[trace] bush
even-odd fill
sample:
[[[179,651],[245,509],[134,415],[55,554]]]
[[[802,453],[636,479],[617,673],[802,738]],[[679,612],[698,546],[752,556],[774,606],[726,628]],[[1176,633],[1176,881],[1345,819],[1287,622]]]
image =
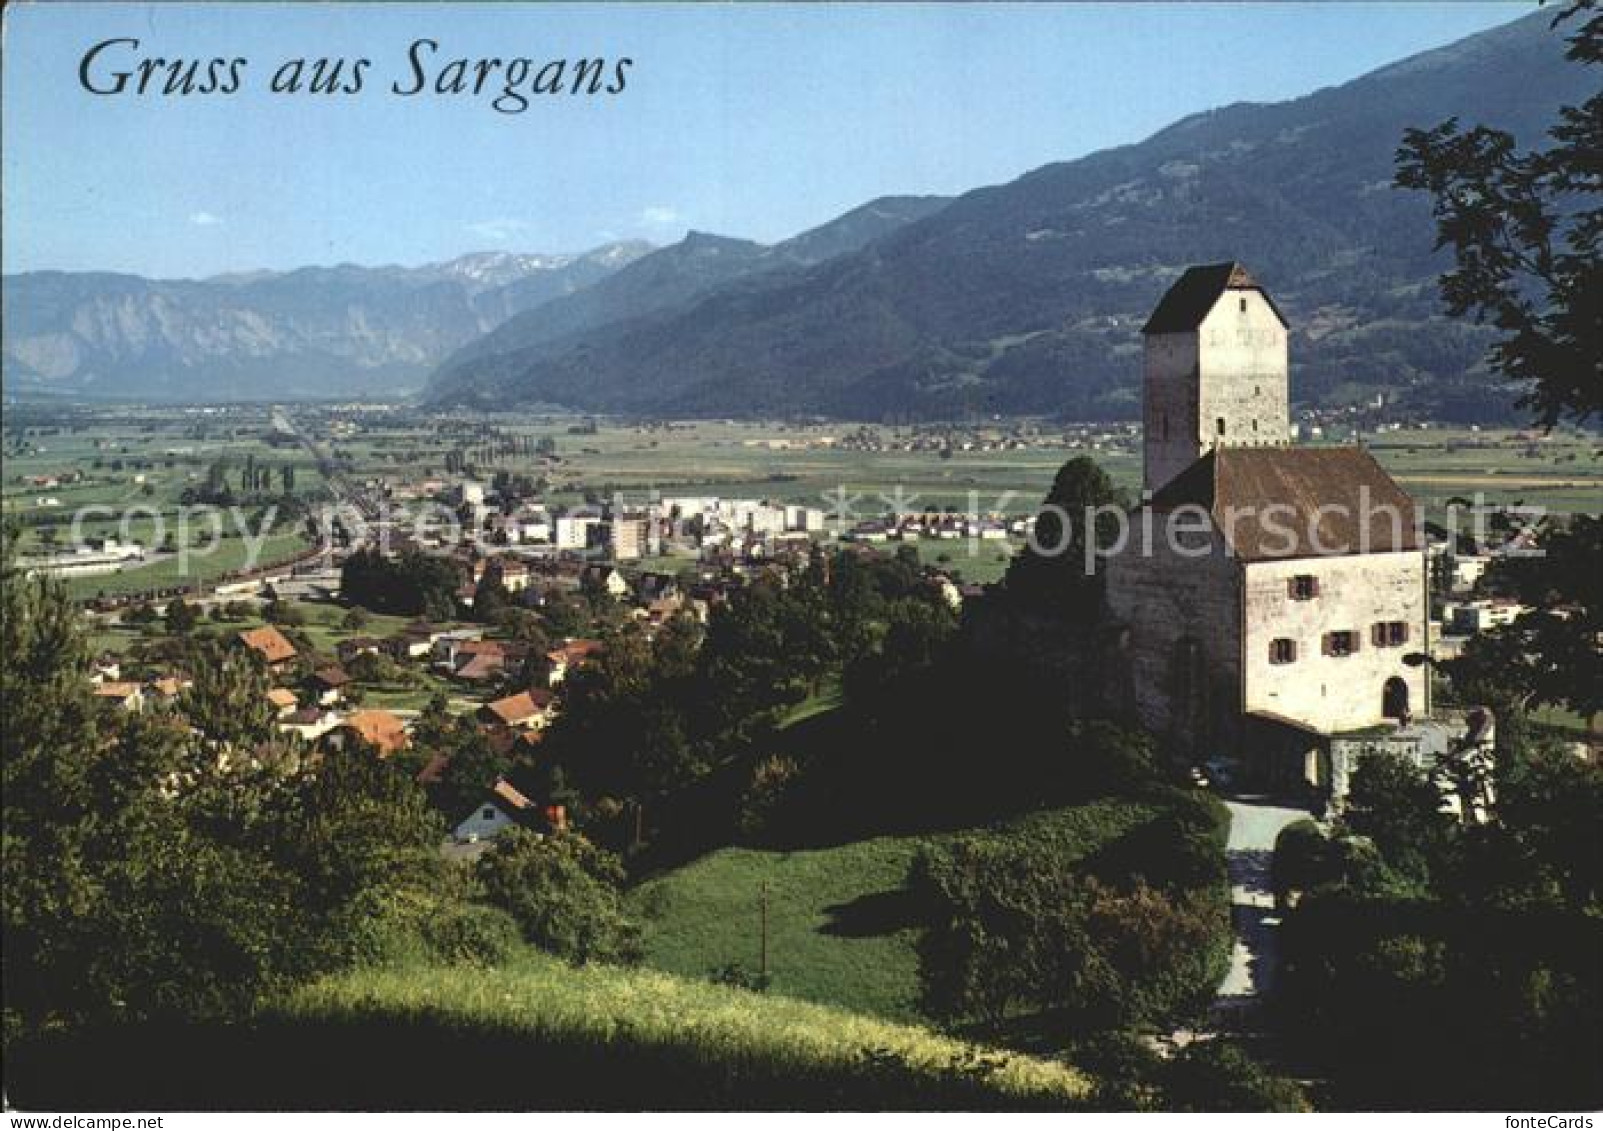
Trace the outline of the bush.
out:
[[[518,828],[503,833],[476,865],[476,873],[490,902],[511,914],[529,943],[577,964],[592,962],[637,962],[641,956],[640,928],[623,914],[621,889],[625,874],[616,856],[597,847],[573,832],[540,837]]]
[[[1277,837],[1272,860],[1272,886],[1277,904],[1283,904],[1291,892],[1306,892],[1336,877],[1331,844],[1313,820],[1301,819],[1285,827]]]
[[[779,830],[781,810],[798,785],[799,767],[794,759],[782,756],[764,758],[753,768],[750,781],[739,801],[738,830],[744,842],[755,844],[771,843]]]
[[[486,905],[449,903],[443,906],[440,914],[422,923],[421,937],[429,954],[439,961],[450,963],[469,963],[488,967],[500,965],[510,959],[523,945],[518,923],[506,911]]]
[[[1301,1112],[1310,1110],[1307,1099],[1295,1082],[1268,1072],[1238,1047],[1220,1039],[1191,1044],[1172,1059],[1160,1077],[1165,1110],[1183,1112]]]
[[[1077,859],[1046,838],[969,836],[921,852],[909,882],[929,927],[919,947],[922,1007],[948,1021],[975,1020],[994,1025],[1027,1012],[1055,1011],[1075,1034],[1131,1026],[1169,1025],[1205,1006],[1224,971],[1231,937],[1222,851],[1207,807],[1178,804],[1159,813],[1085,859]],[[1128,806],[1110,809],[1107,817],[1132,812]]]

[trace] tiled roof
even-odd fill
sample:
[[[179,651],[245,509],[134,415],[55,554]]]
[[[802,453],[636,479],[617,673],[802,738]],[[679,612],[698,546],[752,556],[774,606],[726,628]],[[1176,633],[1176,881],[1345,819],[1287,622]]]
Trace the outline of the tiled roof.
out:
[[[405,747],[409,740],[403,720],[388,711],[371,709],[352,712],[341,726],[356,733],[362,740],[376,748],[381,756],[387,756]]]
[[[485,704],[485,709],[494,715],[503,722],[511,725],[528,718],[546,709],[556,698],[551,692],[541,689],[535,689],[522,692]]]
[[[503,779],[498,779],[491,792],[499,800],[519,811],[530,808],[533,802]]]
[[[1363,448],[1280,448],[1217,449],[1202,457],[1156,493],[1149,505],[1156,511],[1171,511],[1190,504],[1207,510],[1235,557],[1245,560],[1283,559],[1418,550],[1420,545],[1415,503]]]
[[[351,682],[352,678],[340,665],[331,665],[317,669],[313,674],[314,679],[328,688],[336,688],[341,687]]]
[[[246,646],[258,652],[270,664],[281,662],[293,658],[296,654],[295,647],[276,627],[269,625],[256,629],[241,631],[237,638]]]

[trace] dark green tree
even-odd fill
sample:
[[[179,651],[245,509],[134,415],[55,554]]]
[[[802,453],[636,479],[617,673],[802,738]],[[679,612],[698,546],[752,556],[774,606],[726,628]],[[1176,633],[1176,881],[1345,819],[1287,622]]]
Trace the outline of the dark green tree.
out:
[[[1547,428],[1566,418],[1585,424],[1603,412],[1603,260],[1599,247],[1603,224],[1603,94],[1595,94],[1580,106],[1561,107],[1546,146],[1521,152],[1511,134],[1481,125],[1464,130],[1454,118],[1428,129],[1409,129],[1397,156],[1397,185],[1431,194],[1440,246],[1454,249],[1455,268],[1441,278],[1441,289],[1450,314],[1492,323],[1503,335],[1491,351],[1493,364],[1519,391],[1519,403]],[[1603,16],[1592,2],[1570,3],[1553,21],[1555,27],[1574,21],[1566,56],[1579,65],[1596,67],[1603,62]]]
[[[512,914],[530,943],[574,963],[638,961],[641,953],[639,927],[625,915],[621,892],[624,875],[619,859],[574,833],[536,837],[520,829],[511,829],[499,836],[493,848],[481,857],[475,869],[488,901]]]

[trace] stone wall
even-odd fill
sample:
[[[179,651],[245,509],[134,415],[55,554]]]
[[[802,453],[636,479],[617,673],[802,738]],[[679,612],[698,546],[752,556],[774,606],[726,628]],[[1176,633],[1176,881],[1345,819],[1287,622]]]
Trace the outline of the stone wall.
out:
[[[1253,447],[1289,444],[1288,361],[1287,331],[1261,292],[1226,290],[1200,326],[1200,439],[1203,451],[1215,446]]]
[[[1152,539],[1151,554],[1144,554],[1137,535],[1122,553],[1108,561],[1108,604],[1113,617],[1123,627],[1122,656],[1129,673],[1134,712],[1141,724],[1174,750],[1197,759],[1230,752],[1219,745],[1223,736],[1232,732],[1240,711],[1240,650],[1237,564],[1227,556],[1223,542],[1215,532],[1193,535],[1178,549],[1163,536],[1163,516],[1157,516],[1157,536]],[[1189,546],[1203,552],[1199,557],[1186,557],[1180,550]]]
[[[1144,486],[1149,491],[1155,491],[1196,460],[1203,450],[1199,443],[1198,388],[1198,338],[1196,333],[1149,334],[1144,341],[1143,439]]]
[[[1144,346],[1143,442],[1145,488],[1154,492],[1214,446],[1252,447],[1290,443],[1287,332],[1263,295],[1255,290],[1226,290],[1194,332],[1147,335]]]

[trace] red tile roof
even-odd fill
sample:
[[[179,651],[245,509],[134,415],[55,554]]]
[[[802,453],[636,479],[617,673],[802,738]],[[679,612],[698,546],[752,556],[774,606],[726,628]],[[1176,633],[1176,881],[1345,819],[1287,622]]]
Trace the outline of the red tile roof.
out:
[[[409,741],[404,722],[398,717],[388,711],[369,709],[354,712],[341,724],[341,728],[354,732],[365,742],[377,749],[381,757],[386,757],[406,747]]]
[[[485,704],[484,709],[493,715],[500,721],[510,726],[527,720],[548,708],[555,698],[550,692],[542,690],[531,690],[522,692]]]
[[[296,654],[295,647],[276,627],[270,625],[255,629],[243,631],[237,634],[237,639],[246,646],[258,652],[268,664],[274,664],[294,658]]]

